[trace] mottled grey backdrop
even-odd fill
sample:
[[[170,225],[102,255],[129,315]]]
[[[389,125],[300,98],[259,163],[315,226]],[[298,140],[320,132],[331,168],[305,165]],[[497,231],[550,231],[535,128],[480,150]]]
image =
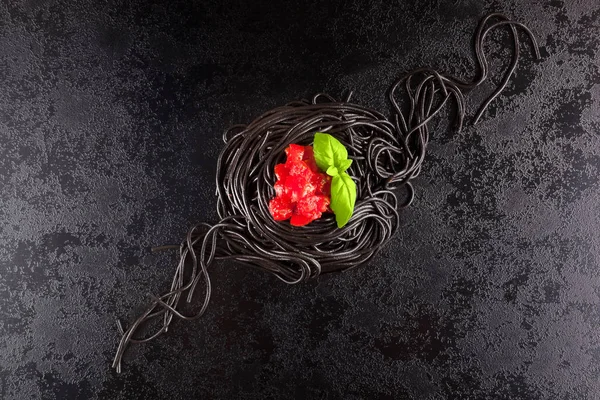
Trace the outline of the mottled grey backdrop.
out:
[[[304,1],[297,5],[222,4],[216,1],[3,1],[0,5],[0,398],[5,399],[272,399],[594,399],[600,397],[600,215],[598,210],[600,154],[600,6],[597,1],[452,1],[420,2]],[[175,266],[174,254],[150,254],[151,245],[180,242],[191,223],[215,220],[214,174],[223,128],[248,121],[269,108],[324,90],[338,97],[347,88],[355,90],[354,101],[386,111],[385,90],[402,71],[427,65],[467,78],[473,76],[472,35],[480,16],[499,10],[528,25],[539,38],[543,60],[536,62],[526,53],[516,77],[479,126],[456,133],[437,123],[422,175],[414,182],[417,190],[414,205],[402,213],[402,230],[389,247],[366,267],[292,288],[265,274],[230,263],[213,267],[214,296],[206,317],[197,322],[175,322],[172,331],[151,344],[132,347],[124,361],[124,374],[117,375],[109,368],[119,338],[114,320],[131,321],[149,297],[167,287]],[[499,81],[507,35],[495,34],[490,39],[494,78],[469,97],[470,114]]]

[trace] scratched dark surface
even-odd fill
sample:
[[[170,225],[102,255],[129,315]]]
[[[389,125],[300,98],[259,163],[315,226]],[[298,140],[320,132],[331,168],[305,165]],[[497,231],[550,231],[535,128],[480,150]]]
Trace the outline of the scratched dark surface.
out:
[[[443,2],[337,1],[263,6],[254,1],[224,6],[218,1],[4,1],[0,5],[0,399],[485,399],[594,399],[600,397],[600,185],[600,6],[597,1],[453,1]],[[131,321],[152,294],[166,289],[175,266],[175,254],[150,254],[150,246],[181,241],[190,225],[203,220],[215,223],[214,169],[224,127],[247,122],[269,108],[322,91],[338,96],[353,88],[355,101],[388,112],[385,92],[395,78],[408,69],[426,65],[467,78],[475,75],[471,40],[479,18],[492,11],[504,12],[529,26],[538,38],[543,59],[537,63],[525,50],[516,77],[480,124],[458,133],[441,128],[435,130],[412,207],[402,212],[402,231],[378,257],[362,268],[291,287],[268,275],[236,265],[218,264],[211,269],[215,292],[207,316],[196,322],[175,321],[170,332],[152,343],[130,347],[119,376],[110,367],[119,337],[114,320]],[[469,96],[470,114],[500,80],[507,34],[491,35],[487,48],[493,54],[493,79]]]

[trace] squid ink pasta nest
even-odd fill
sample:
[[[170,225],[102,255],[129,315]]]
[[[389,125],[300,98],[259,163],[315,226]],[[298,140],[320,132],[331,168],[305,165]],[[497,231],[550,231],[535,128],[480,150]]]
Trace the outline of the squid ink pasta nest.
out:
[[[350,94],[341,102],[326,94],[318,94],[309,100],[296,101],[266,112],[247,125],[233,126],[223,134],[225,146],[218,159],[216,178],[217,209],[219,220],[216,224],[201,223],[191,228],[181,246],[163,246],[153,250],[177,248],[179,260],[169,290],[159,296],[153,296],[149,306],[126,330],[117,322],[121,338],[112,367],[120,371],[123,354],[129,344],[147,342],[166,332],[174,317],[193,321],[203,315],[209,303],[212,287],[208,269],[216,260],[233,261],[271,273],[288,284],[294,284],[314,278],[323,273],[346,270],[366,263],[392,238],[399,228],[399,210],[411,204],[414,193],[411,180],[419,175],[429,140],[429,122],[449,104],[456,110],[455,125],[460,129],[465,117],[465,93],[477,87],[488,78],[489,66],[483,47],[484,39],[494,28],[505,27],[512,39],[512,54],[509,67],[497,89],[483,104],[473,119],[476,124],[489,105],[505,87],[516,68],[520,54],[519,30],[527,36],[538,59],[539,51],[533,34],[523,25],[500,14],[490,14],[480,22],[475,35],[475,56],[479,72],[472,81],[464,81],[427,68],[417,69],[403,76],[393,84],[388,94],[393,116],[389,119],[378,111],[350,102]],[[357,196],[354,213],[346,226],[338,228],[332,215],[328,214],[306,226],[298,227],[274,220],[268,209],[269,200],[274,197],[274,166],[283,161],[285,148],[292,143],[310,145],[315,132],[326,132],[337,138],[347,149],[352,164],[348,172],[357,185]],[[196,300],[200,308],[192,315],[183,314],[182,303],[191,303]],[[135,337],[139,330],[148,331],[148,321],[155,331],[144,337]],[[194,298],[199,284],[204,288],[199,301]]]

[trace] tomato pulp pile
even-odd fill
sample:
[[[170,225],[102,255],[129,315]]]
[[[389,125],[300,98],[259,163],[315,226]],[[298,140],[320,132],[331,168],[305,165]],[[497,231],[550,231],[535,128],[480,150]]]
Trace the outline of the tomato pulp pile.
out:
[[[330,199],[331,177],[320,171],[315,160],[312,146],[304,146],[296,144],[291,144],[285,150],[287,158],[285,163],[275,165],[275,173],[277,180],[274,185],[276,197],[271,200],[269,204],[270,213],[276,221],[282,221],[290,219],[290,224],[296,226],[303,226],[321,217],[323,212],[329,211]]]

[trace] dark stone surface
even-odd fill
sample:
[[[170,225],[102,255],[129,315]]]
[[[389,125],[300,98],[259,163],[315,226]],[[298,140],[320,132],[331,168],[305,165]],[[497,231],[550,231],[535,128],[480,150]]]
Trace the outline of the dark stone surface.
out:
[[[387,2],[334,1],[264,6],[252,1],[223,5],[218,1],[5,1],[0,7],[0,399],[151,399],[155,398],[334,399],[594,399],[600,392],[599,170],[600,166],[600,7],[597,1],[487,1]],[[119,338],[114,319],[131,320],[149,298],[167,286],[175,261],[172,254],[151,255],[149,246],[180,241],[191,223],[215,220],[214,173],[224,127],[248,121],[271,107],[324,90],[338,97],[347,88],[355,90],[354,101],[387,111],[384,92],[402,71],[426,65],[465,77],[473,77],[472,36],[479,18],[491,11],[504,12],[528,25],[539,38],[543,59],[535,63],[527,54],[507,91],[494,105],[480,125],[456,132],[436,129],[422,175],[416,181],[415,205],[403,212],[403,229],[390,246],[368,266],[292,288],[265,274],[239,266],[220,264],[212,269],[215,291],[208,314],[197,322],[175,322],[172,331],[151,344],[130,347],[121,376],[109,368]],[[492,35],[489,47],[494,54],[494,78],[469,97],[470,114],[499,81],[502,34]]]

